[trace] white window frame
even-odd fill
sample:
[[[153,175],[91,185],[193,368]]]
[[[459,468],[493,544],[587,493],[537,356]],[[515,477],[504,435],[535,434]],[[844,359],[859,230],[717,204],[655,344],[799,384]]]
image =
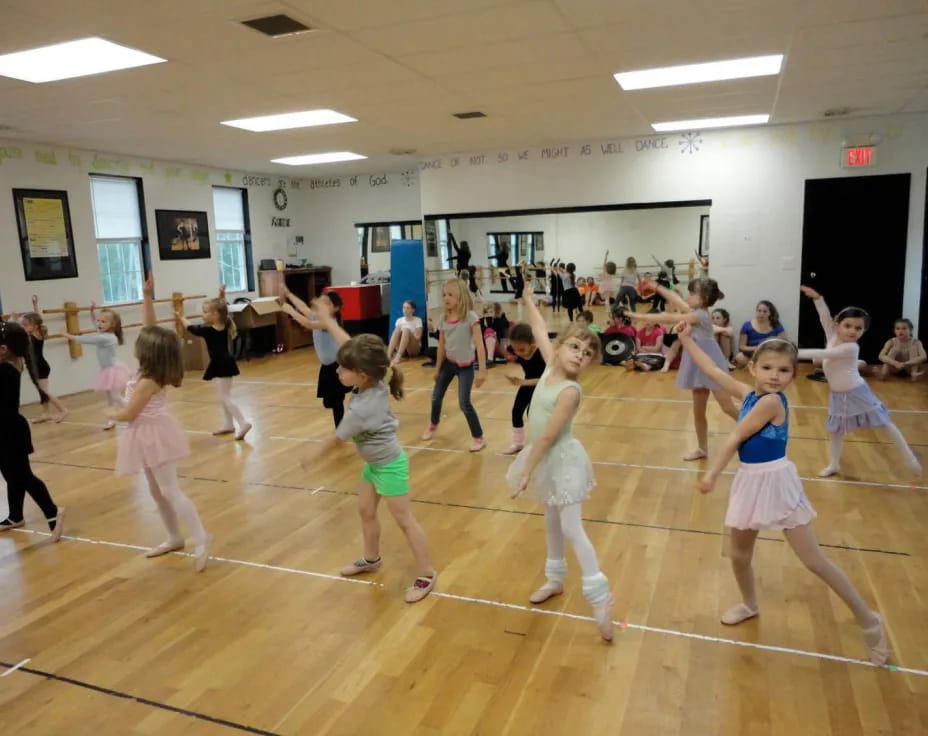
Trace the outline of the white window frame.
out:
[[[212,190],[213,200],[213,215],[216,225],[217,270],[220,283],[227,285],[227,293],[243,293],[249,291],[248,265],[248,255],[247,251],[248,233],[245,228],[247,221],[246,202],[244,194],[240,188],[233,187],[213,186]],[[242,229],[222,229],[218,227],[219,218],[217,214],[215,195],[218,189],[237,193],[242,211]],[[238,282],[233,282],[226,278],[224,265],[230,265],[233,269],[237,270]],[[234,259],[238,259],[239,267],[235,269],[235,263],[229,264],[226,258],[230,251],[234,251]],[[222,237],[236,235],[234,240]]]
[[[110,305],[142,300],[145,262],[142,246],[143,235],[122,237],[96,237],[96,213],[94,213],[96,250],[103,305]],[[105,248],[115,244],[129,245],[138,262],[138,269],[115,271],[104,269],[103,251],[101,245]],[[128,177],[99,176],[91,174],[90,179],[92,207],[94,206],[93,179],[107,180],[105,179],[119,180],[129,183],[135,188],[140,228],[144,227],[142,218],[141,203],[138,193],[138,180]],[[109,276],[117,276],[123,278],[123,289],[118,294],[108,293],[106,286]],[[121,298],[124,293],[126,298]]]

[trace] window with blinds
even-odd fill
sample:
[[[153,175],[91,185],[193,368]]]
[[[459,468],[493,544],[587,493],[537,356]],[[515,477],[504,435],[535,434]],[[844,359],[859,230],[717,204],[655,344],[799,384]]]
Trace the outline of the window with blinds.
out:
[[[213,187],[214,214],[220,283],[225,284],[229,292],[253,290],[253,278],[249,280],[251,255],[247,212],[244,189],[224,187]]]
[[[104,305],[141,300],[145,261],[142,250],[144,234],[143,220],[141,215],[139,181],[133,178],[90,176],[91,197],[100,275]]]

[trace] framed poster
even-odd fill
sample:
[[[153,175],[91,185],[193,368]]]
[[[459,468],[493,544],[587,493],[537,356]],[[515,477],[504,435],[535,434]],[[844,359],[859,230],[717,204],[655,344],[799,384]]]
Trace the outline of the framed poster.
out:
[[[25,278],[28,281],[64,278],[74,278],[78,276],[67,191],[54,190],[12,189]]]
[[[700,215],[700,226],[699,241],[698,256],[709,256],[709,214]]]
[[[536,261],[539,260],[539,254],[543,256],[544,252],[544,232],[536,232],[534,235],[534,243],[535,257]]]
[[[205,212],[165,210],[156,210],[156,219],[160,260],[177,260],[210,258],[210,247],[207,216]]]
[[[391,244],[390,225],[384,226],[374,226],[371,230],[371,253],[389,253]]]
[[[437,222],[434,220],[426,220],[424,224],[424,235],[427,257],[438,257],[438,241]]]

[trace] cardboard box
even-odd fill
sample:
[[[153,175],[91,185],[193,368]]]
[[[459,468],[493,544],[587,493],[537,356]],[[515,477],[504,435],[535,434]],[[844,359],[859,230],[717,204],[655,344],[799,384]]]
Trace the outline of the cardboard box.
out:
[[[233,304],[228,305],[229,313],[238,330],[277,325],[277,314],[282,311],[276,297],[261,297],[248,302]]]
[[[200,337],[187,333],[183,337],[184,368],[188,371],[201,371],[205,370],[209,362],[209,358],[205,340]]]

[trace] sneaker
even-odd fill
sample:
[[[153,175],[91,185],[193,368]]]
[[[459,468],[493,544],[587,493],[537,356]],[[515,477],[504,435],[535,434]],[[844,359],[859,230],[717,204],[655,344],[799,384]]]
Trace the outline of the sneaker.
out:
[[[421,438],[422,440],[427,441],[431,440],[433,437],[438,426],[434,424],[429,424],[425,431],[422,433]]]
[[[827,384],[827,379],[824,372],[817,371],[806,376],[807,379],[819,382],[826,382]]]
[[[364,558],[362,558],[344,567],[340,572],[341,575],[347,577],[365,573],[371,573],[376,571],[382,566],[382,558],[379,558],[375,561],[369,561]]]
[[[13,529],[23,527],[24,525],[24,520],[14,521],[8,518],[0,521],[0,531]]]
[[[472,454],[483,450],[486,446],[486,440],[482,437],[474,438],[471,446],[469,450]]]
[[[426,597],[433,589],[437,580],[437,574],[434,573],[430,576],[420,576],[416,578],[412,586],[406,589],[405,600],[408,603],[414,603],[419,601]]]

